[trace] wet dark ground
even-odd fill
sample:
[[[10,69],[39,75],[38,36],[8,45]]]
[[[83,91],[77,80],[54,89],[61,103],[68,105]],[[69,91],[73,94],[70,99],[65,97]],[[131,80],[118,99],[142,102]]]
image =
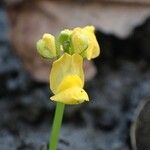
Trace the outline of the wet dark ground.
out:
[[[112,35],[107,35],[99,31],[96,32],[97,37],[100,42],[102,52],[101,57],[96,59],[95,62],[98,72],[97,76],[91,81],[86,84],[86,89],[90,96],[91,101],[88,103],[75,106],[67,106],[65,112],[59,143],[59,150],[131,150],[130,137],[130,127],[135,116],[135,110],[140,102],[150,96],[150,69],[149,65],[150,55],[150,19],[147,19],[141,26],[137,27],[129,37],[125,39],[120,39]],[[49,100],[50,92],[47,84],[38,83],[30,79],[21,62],[12,50],[12,48],[8,40],[8,33],[9,29],[7,17],[4,9],[0,7],[0,150],[38,150],[46,144],[47,144],[50,132],[54,110],[54,104]]]

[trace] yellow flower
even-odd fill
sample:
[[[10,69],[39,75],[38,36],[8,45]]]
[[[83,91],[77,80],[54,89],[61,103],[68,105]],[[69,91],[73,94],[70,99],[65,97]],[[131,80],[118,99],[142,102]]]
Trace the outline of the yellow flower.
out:
[[[37,43],[37,50],[40,55],[45,58],[51,58],[56,57],[56,50],[55,41],[55,37],[53,35],[46,33],[45,33],[42,38],[43,39],[40,39]]]
[[[52,91],[55,94],[50,99],[54,101],[61,102],[65,104],[77,104],[81,103],[85,101],[89,101],[89,99],[87,93],[83,90],[84,82],[84,75],[82,67],[83,62],[83,58],[78,54],[68,55],[70,54],[64,53],[60,58],[53,63],[50,75],[50,87]]]
[[[95,32],[95,28],[92,26],[87,26],[83,28],[77,28],[73,29],[72,36],[72,44],[74,48],[74,52],[77,53],[81,52],[81,55],[85,57],[89,60],[90,60],[97,57],[100,53],[100,48],[94,33]],[[87,47],[87,48],[84,47],[88,46]]]

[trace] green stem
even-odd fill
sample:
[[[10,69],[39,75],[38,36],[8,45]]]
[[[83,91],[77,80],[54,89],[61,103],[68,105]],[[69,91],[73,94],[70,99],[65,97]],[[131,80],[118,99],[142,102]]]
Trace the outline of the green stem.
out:
[[[49,144],[50,144],[49,146],[49,150],[56,150],[57,148],[59,135],[62,122],[63,115],[64,111],[65,104],[57,102],[56,108],[55,110],[55,114],[53,122],[52,130],[51,135],[51,139],[50,137]]]

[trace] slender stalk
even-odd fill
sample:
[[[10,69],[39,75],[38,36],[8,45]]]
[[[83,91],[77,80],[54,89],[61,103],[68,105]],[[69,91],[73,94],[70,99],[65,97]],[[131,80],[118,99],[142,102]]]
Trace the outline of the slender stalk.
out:
[[[56,150],[57,148],[59,135],[62,122],[63,115],[64,111],[65,104],[57,102],[56,106],[54,119],[53,122],[51,136],[49,142],[50,146],[49,144],[49,150]]]

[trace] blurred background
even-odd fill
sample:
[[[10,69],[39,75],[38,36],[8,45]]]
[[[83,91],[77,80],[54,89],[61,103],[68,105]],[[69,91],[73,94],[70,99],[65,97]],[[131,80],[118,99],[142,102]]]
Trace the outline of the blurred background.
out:
[[[46,150],[50,133],[55,107],[55,103],[49,100],[50,94],[48,79],[51,66],[51,62],[46,61],[39,57],[36,51],[36,41],[46,32],[57,35],[59,31],[65,28],[72,28],[77,26],[94,25],[96,28],[96,36],[101,48],[101,55],[92,62],[85,62],[84,66],[86,77],[85,89],[89,92],[91,102],[75,106],[66,106],[59,144],[59,150],[150,150],[150,64],[150,0],[76,0],[78,1],[68,0],[55,1],[49,0],[1,0],[0,3],[0,150]]]

